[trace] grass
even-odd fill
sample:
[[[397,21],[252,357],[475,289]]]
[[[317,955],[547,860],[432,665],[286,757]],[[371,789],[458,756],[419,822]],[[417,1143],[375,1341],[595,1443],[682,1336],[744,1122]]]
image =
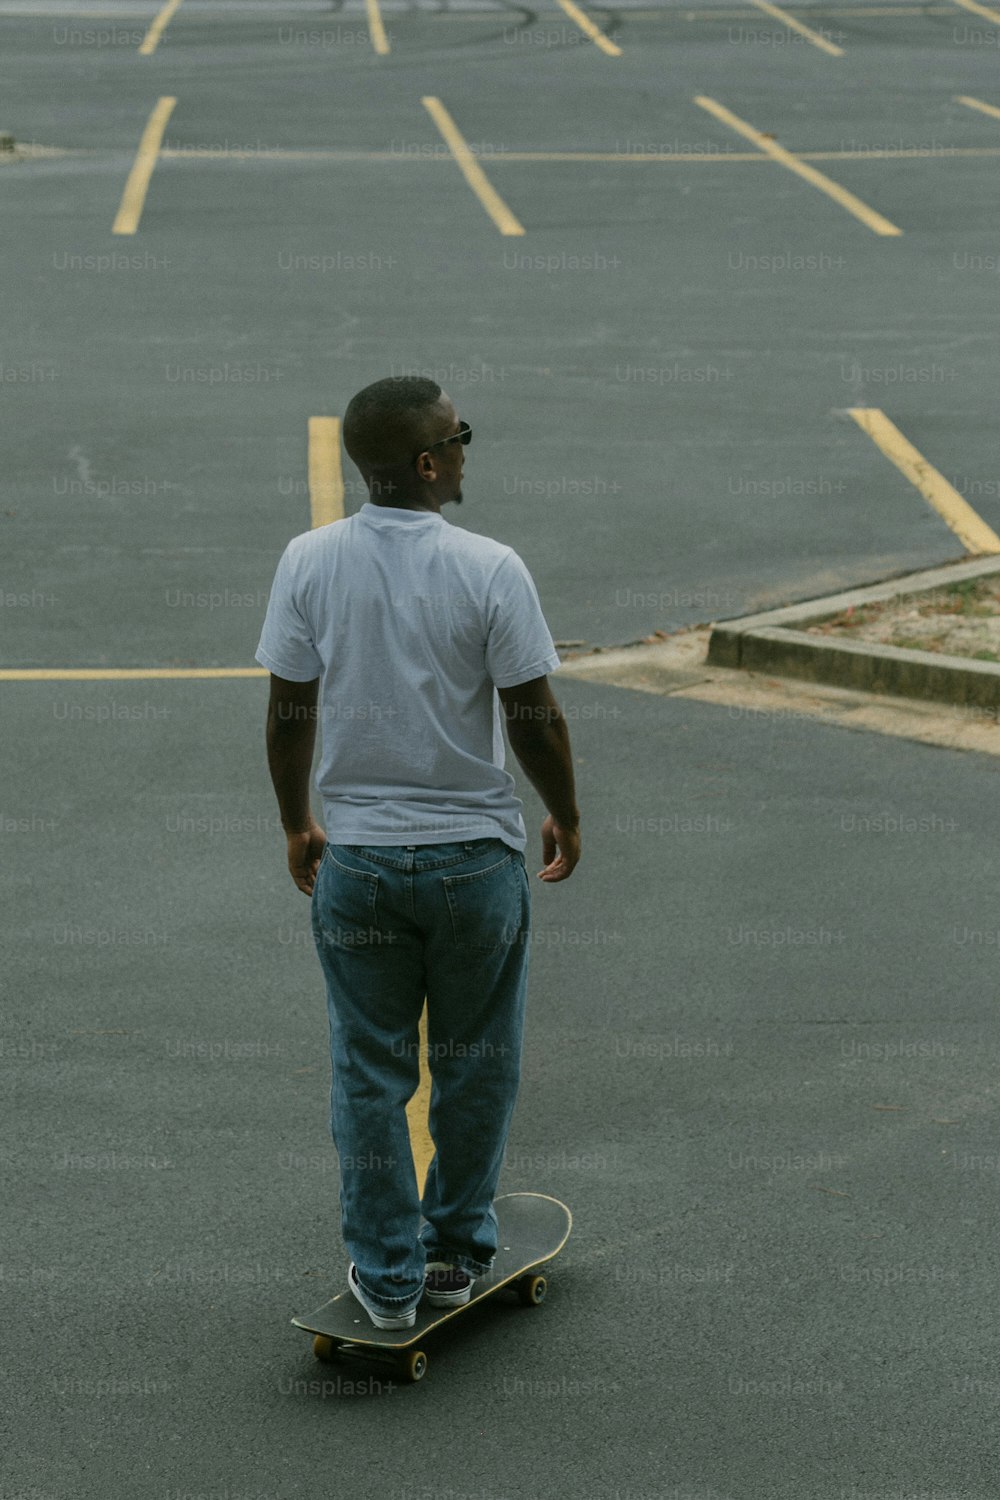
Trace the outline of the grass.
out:
[[[947,585],[936,593],[945,597],[941,603],[932,602],[933,597],[918,604],[920,614],[945,613],[979,617],[990,616],[998,612],[996,597],[993,592],[993,579],[970,579]]]
[[[986,633],[986,645],[974,651],[976,633],[967,627],[957,628],[959,620],[986,619],[1000,621],[1000,574],[946,584],[920,595],[897,595],[851,607],[834,616],[813,622],[809,630],[822,634],[863,632],[864,627],[883,620],[888,627],[885,637],[893,647],[924,652],[962,656],[979,661],[1000,663],[1000,648],[996,649],[996,628],[991,626]],[[921,621],[926,621],[926,630],[934,639],[922,635]],[[949,617],[957,622],[955,630],[948,626]]]
[[[852,606],[838,615],[817,623],[823,634],[835,630],[852,630],[863,626],[880,617],[885,611],[902,606],[915,606],[921,616],[955,615],[986,618],[1000,615],[1000,580],[992,578],[970,579],[943,586],[923,596],[898,595],[884,601],[875,601],[856,607]],[[915,639],[900,639],[893,643],[914,649],[935,649]]]

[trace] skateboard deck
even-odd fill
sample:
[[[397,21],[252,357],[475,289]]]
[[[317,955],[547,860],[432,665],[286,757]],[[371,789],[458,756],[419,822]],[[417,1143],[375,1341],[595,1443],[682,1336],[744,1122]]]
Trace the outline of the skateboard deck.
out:
[[[499,1196],[493,1203],[498,1218],[498,1248],[491,1272],[474,1280],[469,1302],[459,1307],[433,1307],[424,1298],[417,1307],[415,1323],[409,1328],[386,1330],[375,1327],[363,1306],[348,1288],[307,1315],[293,1317],[292,1324],[314,1335],[314,1355],[323,1361],[354,1357],[393,1364],[404,1377],[415,1382],[427,1372],[427,1358],[420,1344],[431,1331],[468,1311],[479,1302],[506,1287],[514,1288],[524,1305],[536,1305],[543,1300],[547,1284],[544,1276],[530,1273],[560,1252],[569,1237],[573,1217],[565,1204],[543,1193],[516,1193]]]

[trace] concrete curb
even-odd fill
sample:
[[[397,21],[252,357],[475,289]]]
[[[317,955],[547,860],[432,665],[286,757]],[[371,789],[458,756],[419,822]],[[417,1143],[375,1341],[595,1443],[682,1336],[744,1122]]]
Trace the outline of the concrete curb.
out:
[[[745,669],[889,695],[987,707],[1000,707],[1000,664],[858,641],[821,639],[795,627],[818,623],[854,606],[901,597],[954,583],[1000,573],[1000,557],[989,555],[907,575],[897,579],[753,615],[712,623],[707,658],[708,665]]]

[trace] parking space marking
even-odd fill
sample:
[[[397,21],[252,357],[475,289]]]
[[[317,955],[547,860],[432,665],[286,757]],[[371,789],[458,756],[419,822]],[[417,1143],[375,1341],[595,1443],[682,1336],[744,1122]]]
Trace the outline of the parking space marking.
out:
[[[340,420],[333,417],[313,416],[308,419],[308,483],[313,529],[344,518],[344,485],[341,465],[339,437]]]
[[[180,5],[181,0],[168,0],[154,19],[138,49],[141,55],[149,55],[154,52],[166,26]]]
[[[976,0],[954,0],[954,3],[973,13],[981,16],[996,23],[1000,23],[1000,12],[988,8],[980,4],[976,3]]]
[[[429,1114],[432,1080],[429,1068],[429,1052],[427,1028],[427,1006],[426,995],[419,1023],[419,1081],[416,1090],[406,1107],[411,1149],[417,1182],[418,1193],[422,1198],[428,1167],[435,1150],[429,1127]]]
[[[883,411],[877,408],[849,408],[849,414],[882,452],[929,502],[972,555],[1000,553],[1000,538],[978,515],[968,503],[904,436]]]
[[[557,0],[561,7],[570,18],[595,44],[605,54],[611,56],[622,56],[622,49],[613,42],[574,4],[572,0]]]
[[[843,56],[843,49],[829,41],[819,33],[814,31],[768,0],[750,0],[757,8],[781,21],[788,27],[798,32],[818,48],[833,56]]]
[[[932,14],[951,14],[950,5],[912,5],[904,4],[888,6],[865,6],[809,5],[808,13],[813,16],[847,17],[860,18],[898,16],[920,16]],[[684,20],[744,20],[748,18],[747,8],[689,11],[681,13]],[[658,11],[630,11],[629,16],[668,18],[671,13]]]
[[[995,118],[1000,118],[1000,108],[993,106],[969,96],[954,96],[954,102],[959,102],[970,108]]]
[[[0,669],[0,681],[95,681],[234,678],[265,677],[269,675],[265,668],[245,668],[48,668]]]
[[[380,55],[388,54],[390,50],[389,44],[378,6],[377,0],[366,0],[366,7],[369,29],[374,49]]]
[[[343,518],[344,488],[340,452],[340,419],[332,417],[313,416],[308,419],[308,479],[313,529]],[[429,1127],[429,1112],[432,1081],[429,1068],[426,995],[419,1022],[419,1083],[406,1108],[410,1144],[419,1192],[422,1197],[428,1167],[435,1150]]]
[[[706,96],[695,96],[695,102],[708,112],[757,145],[768,155],[825,193],[877,234],[899,236],[902,231],[855,196],[823,174],[806,165],[797,157],[735,115],[724,106]]]
[[[854,151],[813,151],[798,153],[799,159],[820,160],[868,160],[917,159],[991,156],[997,153],[998,148],[933,147],[929,148],[895,148]]]
[[[423,96],[422,102],[434,120],[466,180],[502,234],[510,236],[523,235],[526,231],[492,187],[448,112],[439,99],[432,96]]]
[[[129,175],[112,229],[114,234],[134,234],[138,226],[150,180],[168,119],[177,101],[174,97],[164,96],[159,99],[143,131],[135,161]]]
[[[681,163],[691,165],[730,163],[771,165],[771,158],[759,152],[718,151],[711,153],[679,152],[520,152],[504,150],[501,157],[506,162],[655,163]],[[168,148],[158,153],[162,159],[186,158],[216,160],[246,160],[252,158],[281,161],[360,161],[371,160],[451,163],[451,157],[421,156],[401,156],[398,152],[325,149],[277,149],[259,152],[230,149]],[[795,154],[798,161],[828,160],[851,161],[956,158],[990,158],[1000,155],[1000,146],[992,147],[928,147],[801,151]]]

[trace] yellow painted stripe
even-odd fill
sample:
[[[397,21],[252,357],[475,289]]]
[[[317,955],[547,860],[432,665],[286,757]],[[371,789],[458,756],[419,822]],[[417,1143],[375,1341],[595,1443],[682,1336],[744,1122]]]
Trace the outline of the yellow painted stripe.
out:
[[[421,100],[432,117],[466,180],[503,235],[516,236],[525,234],[524,228],[492,187],[479,165],[475,157],[446,109],[435,96],[424,96]]]
[[[412,162],[453,164],[451,156],[410,156],[388,151],[302,149],[277,150],[262,152],[219,149],[169,148],[159,152],[162,158],[225,159],[311,160]],[[694,153],[571,152],[524,152],[505,151],[496,154],[496,159],[515,162],[549,161],[554,162],[629,162],[636,161],[681,162],[724,161],[767,162],[759,152],[722,151],[701,155]],[[968,148],[967,154],[990,156],[1000,154],[1000,147]],[[848,159],[857,156],[866,157],[875,153],[831,153]],[[931,151],[899,154],[942,154]],[[805,158],[811,153],[800,153]]]
[[[377,0],[366,0],[369,29],[375,51],[382,55],[388,54],[390,50],[388,39],[384,27],[378,5]]]
[[[995,118],[1000,118],[1000,107],[990,105],[971,96],[954,96],[954,102],[959,102],[973,109]]]
[[[975,2],[977,0],[956,0],[954,2],[970,12],[981,16],[996,23],[1000,23],[1000,12],[991,9]]]
[[[906,16],[950,13],[950,5],[905,4],[861,7],[855,6],[815,5],[809,4],[808,9],[810,15],[866,18],[870,16],[882,17],[899,15]],[[748,20],[747,9],[729,9],[717,9],[676,13],[686,20]],[[673,12],[649,12],[628,10],[629,18],[638,17],[657,16],[661,18],[672,17]]]
[[[695,102],[707,111],[758,146],[771,157],[825,193],[878,235],[901,235],[901,230],[841,186],[803,162],[714,100],[705,96],[696,96]]]
[[[769,165],[771,159],[759,152],[721,151],[701,153],[570,152],[522,152],[504,151],[501,158],[508,162],[536,162],[681,163],[697,165],[721,162]],[[246,160],[253,158],[285,160],[388,161],[415,160],[451,163],[451,157],[431,156],[407,158],[393,152],[322,150],[295,150],[262,152],[187,148],[161,150],[159,154],[163,159],[177,158]],[[971,158],[990,158],[1000,155],[1000,147],[957,147],[803,151],[795,154],[798,161],[828,160],[847,161]]]
[[[147,191],[167,122],[176,103],[176,98],[165,96],[160,98],[151,115],[143,132],[136,157],[129,175],[112,229],[114,234],[132,234],[136,231],[142,212]]]
[[[308,420],[308,480],[313,528],[323,526],[344,518],[344,491],[339,442],[340,423],[338,418],[315,416]]]
[[[166,26],[180,5],[181,0],[168,0],[154,19],[138,49],[141,55],[149,55],[154,52]]]
[[[765,0],[750,0],[757,8],[781,21],[788,27],[801,34],[815,46],[832,56],[843,56],[843,49],[830,42],[824,37],[798,21],[785,11]]]
[[[248,668],[101,668],[79,669],[0,669],[0,681],[91,681],[200,679],[268,677],[269,673],[263,667]]]
[[[878,408],[851,408],[849,413],[881,451],[920,492],[937,511],[972,555],[1000,553],[1000,538],[979,516],[967,502],[903,435],[891,420]]]
[[[570,0],[557,0],[561,7],[570,18],[595,44],[605,54],[611,56],[622,56],[622,49],[609,39],[583,11]]]
[[[406,1107],[411,1147],[419,1192],[422,1198],[428,1166],[436,1150],[429,1131],[428,1117],[432,1082],[428,1062],[427,1011],[426,1000],[419,1024],[420,1079],[417,1089]]]
[[[810,15],[866,18],[870,16],[883,17],[900,15],[904,16],[934,14],[950,14],[949,5],[900,4],[888,6],[809,6]],[[712,10],[682,12],[684,20],[732,20],[747,19],[746,9]],[[629,10],[630,19],[636,16],[665,18],[673,13],[635,11]]]
[[[853,151],[811,151],[798,153],[799,160],[891,160],[966,157],[980,157],[988,155],[1000,154],[1000,148],[992,147],[965,148],[959,147],[942,147],[938,148],[911,148]]]

